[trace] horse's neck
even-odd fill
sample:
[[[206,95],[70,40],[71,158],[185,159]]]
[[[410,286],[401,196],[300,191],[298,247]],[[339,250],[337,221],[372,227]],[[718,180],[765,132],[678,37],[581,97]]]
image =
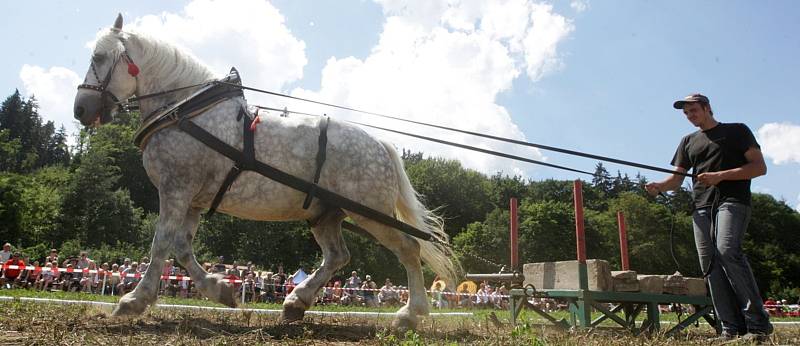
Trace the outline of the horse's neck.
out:
[[[139,67],[142,73],[138,76],[136,96],[144,96],[202,83],[213,79],[213,75],[204,67],[176,49],[160,44],[146,42],[142,45],[147,47],[149,58],[145,58]],[[197,91],[197,87],[189,89],[166,93],[166,94],[145,99],[140,101],[140,111],[143,116],[147,116],[167,104],[182,100]]]

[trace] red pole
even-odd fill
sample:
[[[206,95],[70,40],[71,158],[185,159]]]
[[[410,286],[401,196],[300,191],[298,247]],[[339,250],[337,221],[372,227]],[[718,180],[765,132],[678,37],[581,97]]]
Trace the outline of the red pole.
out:
[[[582,189],[582,182],[579,180],[575,180],[573,189],[574,199],[575,218],[576,228],[577,256],[578,263],[586,264],[586,248],[585,243],[584,220],[583,206]]]
[[[510,260],[511,266],[512,271],[516,271],[519,269],[518,260],[518,225],[517,202],[517,198],[511,198],[510,201],[510,252],[511,256]]]
[[[617,218],[619,230],[619,237],[621,257],[622,270],[626,271],[630,269],[629,263],[628,248],[626,228],[625,220],[623,212],[617,212]]]

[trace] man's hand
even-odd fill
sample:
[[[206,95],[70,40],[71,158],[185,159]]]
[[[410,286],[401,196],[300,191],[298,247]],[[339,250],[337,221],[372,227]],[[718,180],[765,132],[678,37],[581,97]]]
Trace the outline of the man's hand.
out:
[[[707,186],[715,186],[724,180],[722,172],[706,172],[708,173],[703,173],[697,176],[698,181]]]
[[[647,191],[651,196],[655,196],[662,192],[662,184],[657,182],[652,182],[645,185],[646,192]]]

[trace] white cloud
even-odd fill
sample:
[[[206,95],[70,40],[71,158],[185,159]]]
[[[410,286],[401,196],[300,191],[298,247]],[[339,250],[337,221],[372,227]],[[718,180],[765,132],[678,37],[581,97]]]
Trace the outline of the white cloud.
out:
[[[45,121],[53,121],[56,125],[56,129],[62,125],[66,128],[69,135],[77,132],[73,116],[72,107],[75,93],[69,91],[74,91],[81,80],[78,74],[66,68],[57,66],[46,69],[39,66],[33,66],[25,64],[20,71],[19,76],[23,83],[25,94],[35,96],[40,107],[39,113]]]
[[[285,84],[303,78],[303,68],[307,63],[305,52],[305,43],[293,36],[285,24],[285,17],[269,2],[256,0],[230,1],[196,0],[186,5],[181,14],[164,12],[159,15],[148,15],[135,19],[131,25],[125,25],[126,29],[132,29],[178,45],[187,49],[210,67],[218,75],[223,76],[233,65],[237,68],[246,84],[274,90],[282,88]]]
[[[758,135],[758,140],[762,147],[762,151],[766,157],[771,158],[773,163],[777,165],[787,163],[800,163],[800,126],[787,122],[782,123],[768,123],[764,125],[757,131]]]
[[[570,7],[576,11],[577,12],[582,12],[588,9],[589,5],[588,5],[587,1],[578,0],[574,0],[570,3]]]
[[[517,139],[524,139],[524,135],[514,122],[507,110],[496,102],[497,95],[511,87],[514,80],[524,73],[533,80],[537,80],[561,66],[556,47],[574,29],[569,20],[553,12],[553,7],[522,0],[496,1],[413,1],[375,0],[381,4],[387,17],[379,41],[367,58],[338,57],[330,58],[322,73],[322,84],[319,90],[295,89],[292,95],[400,116],[414,120]],[[428,153],[458,159],[467,167],[490,173],[500,170],[512,174],[528,171],[529,165],[490,156],[376,131],[377,136],[391,140],[399,146]],[[371,117],[333,112],[337,116],[424,135],[541,160],[544,156],[536,150],[520,148],[498,142]],[[303,109],[320,113],[324,109],[298,104]]]

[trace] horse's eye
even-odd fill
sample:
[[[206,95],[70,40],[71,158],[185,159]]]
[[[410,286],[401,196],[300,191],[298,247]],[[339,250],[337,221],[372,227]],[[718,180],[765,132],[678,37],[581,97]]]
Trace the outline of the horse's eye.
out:
[[[92,56],[92,61],[98,64],[102,63],[106,58],[107,57],[103,54],[97,53]]]

